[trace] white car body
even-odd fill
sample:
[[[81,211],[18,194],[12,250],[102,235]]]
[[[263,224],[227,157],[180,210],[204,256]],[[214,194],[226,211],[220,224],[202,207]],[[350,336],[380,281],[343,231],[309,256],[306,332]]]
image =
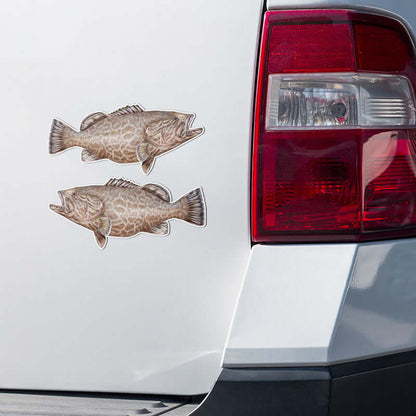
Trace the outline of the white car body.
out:
[[[219,8],[217,3],[200,1],[156,2],[126,0],[118,3],[97,1],[54,2],[6,1],[0,5],[2,46],[3,136],[0,152],[1,200],[0,214],[4,221],[0,250],[2,257],[0,308],[1,323],[0,386],[11,388],[185,394],[207,393],[220,372],[223,350],[250,252],[249,213],[249,187],[250,131],[258,33],[262,10],[261,2],[229,2]],[[181,221],[171,221],[171,234],[165,237],[143,234],[130,239],[110,238],[105,251],[99,249],[91,232],[75,225],[51,211],[47,205],[58,201],[57,191],[79,185],[103,184],[111,177],[124,177],[141,184],[154,182],[167,186],[175,200],[197,187],[202,187],[207,204],[207,227],[193,227]],[[71,149],[59,155],[49,155],[47,147],[52,119],[58,118],[75,127],[89,114],[98,111],[110,112],[129,104],[139,104],[150,110],[174,110],[196,114],[194,127],[205,126],[205,133],[184,146],[158,158],[150,175],[144,176],[139,164],[121,165],[107,160],[94,163],[81,163],[79,149]]]
[[[0,5],[2,49],[2,139],[0,147],[0,213],[3,223],[0,245],[1,258],[0,329],[0,387],[11,389],[87,391],[190,395],[209,393],[223,367],[284,367],[326,365],[416,349],[416,318],[413,308],[416,302],[416,238],[360,244],[250,245],[250,175],[252,119],[259,36],[264,9],[366,7],[379,7],[400,15],[416,28],[416,6],[406,1],[348,1],[230,0],[225,2],[196,0],[165,1],[125,0],[118,2],[87,0],[30,2],[5,0]],[[105,250],[98,249],[91,232],[75,225],[49,210],[47,204],[58,201],[57,190],[88,184],[103,184],[112,177],[130,179],[140,184],[154,183],[166,185],[176,200],[194,188],[201,186],[206,199],[207,225],[202,229],[174,219],[168,237],[145,234],[126,239],[110,238]],[[50,155],[47,148],[50,125],[55,117],[77,127],[84,117],[97,111],[110,112],[129,104],[140,104],[149,110],[171,110],[196,114],[195,127],[204,126],[205,134],[157,159],[152,173],[145,177],[138,164],[122,165],[107,160],[94,163],[81,163],[79,149],[71,149],[59,155]]]

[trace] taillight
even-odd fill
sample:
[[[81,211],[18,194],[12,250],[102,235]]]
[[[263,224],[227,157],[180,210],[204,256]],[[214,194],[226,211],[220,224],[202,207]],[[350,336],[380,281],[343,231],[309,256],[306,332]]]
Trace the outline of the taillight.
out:
[[[252,238],[254,242],[359,241],[410,236],[416,236],[416,123],[415,94],[416,80],[414,47],[406,28],[392,17],[348,10],[298,10],[267,12],[264,21],[257,89],[253,150],[252,183]]]

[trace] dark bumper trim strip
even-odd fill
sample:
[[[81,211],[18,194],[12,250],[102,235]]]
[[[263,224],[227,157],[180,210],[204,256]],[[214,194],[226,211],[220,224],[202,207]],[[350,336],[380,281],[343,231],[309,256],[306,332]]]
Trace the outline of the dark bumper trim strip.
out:
[[[191,416],[254,416],[297,416],[301,415],[316,416],[389,416],[393,415],[408,416],[416,416],[416,350],[392,355],[321,367],[261,368],[241,368],[235,369],[227,368],[223,370],[213,389],[199,408],[193,412]]]

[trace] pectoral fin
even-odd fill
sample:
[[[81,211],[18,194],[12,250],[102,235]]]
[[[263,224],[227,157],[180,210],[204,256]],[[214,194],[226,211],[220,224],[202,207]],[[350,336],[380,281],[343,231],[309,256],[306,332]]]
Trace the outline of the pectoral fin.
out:
[[[138,161],[142,163],[142,168],[144,173],[146,174],[150,173],[151,170],[153,166],[154,161],[154,157],[151,153],[150,151],[152,147],[153,146],[149,143],[141,143],[137,148],[137,157]]]
[[[163,235],[168,235],[169,233],[169,226],[168,222],[163,222],[152,228],[149,232],[154,234]]]
[[[94,231],[94,233],[97,243],[101,249],[104,249],[106,245],[107,241],[107,237],[103,235],[98,231]]]
[[[110,233],[111,229],[111,220],[107,217],[101,217],[100,219],[99,217],[99,222],[96,230],[94,230],[94,233],[97,243],[101,249],[105,248],[107,241],[107,237]]]
[[[110,234],[111,230],[111,225],[112,225],[111,221],[112,220],[107,217],[103,217],[99,218],[99,224],[97,230],[102,234],[105,236],[107,236]]]
[[[148,143],[142,143],[137,146],[137,158],[139,162],[143,162],[149,158],[150,156],[148,149]]]
[[[142,169],[143,171],[146,175],[149,174],[153,167],[154,162],[154,158],[153,157],[146,160],[146,161],[142,163]]]

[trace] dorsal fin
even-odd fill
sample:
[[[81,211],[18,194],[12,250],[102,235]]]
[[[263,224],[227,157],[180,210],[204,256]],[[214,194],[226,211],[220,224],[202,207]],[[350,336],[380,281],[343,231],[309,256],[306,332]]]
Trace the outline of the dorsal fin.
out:
[[[115,111],[109,114],[114,115],[124,115],[142,112],[145,110],[139,105],[136,105],[130,106],[129,105]]]
[[[167,202],[170,202],[171,198],[169,191],[163,187],[159,185],[155,184],[147,184],[141,187],[143,189],[152,193],[157,196],[161,199]]]
[[[81,131],[85,130],[100,120],[101,120],[107,117],[107,114],[106,114],[102,112],[97,112],[92,114],[91,114],[84,119],[81,123],[80,129]]]
[[[140,188],[140,185],[138,185],[134,183],[129,181],[122,178],[112,178],[104,185],[107,186],[117,187],[130,188]]]

